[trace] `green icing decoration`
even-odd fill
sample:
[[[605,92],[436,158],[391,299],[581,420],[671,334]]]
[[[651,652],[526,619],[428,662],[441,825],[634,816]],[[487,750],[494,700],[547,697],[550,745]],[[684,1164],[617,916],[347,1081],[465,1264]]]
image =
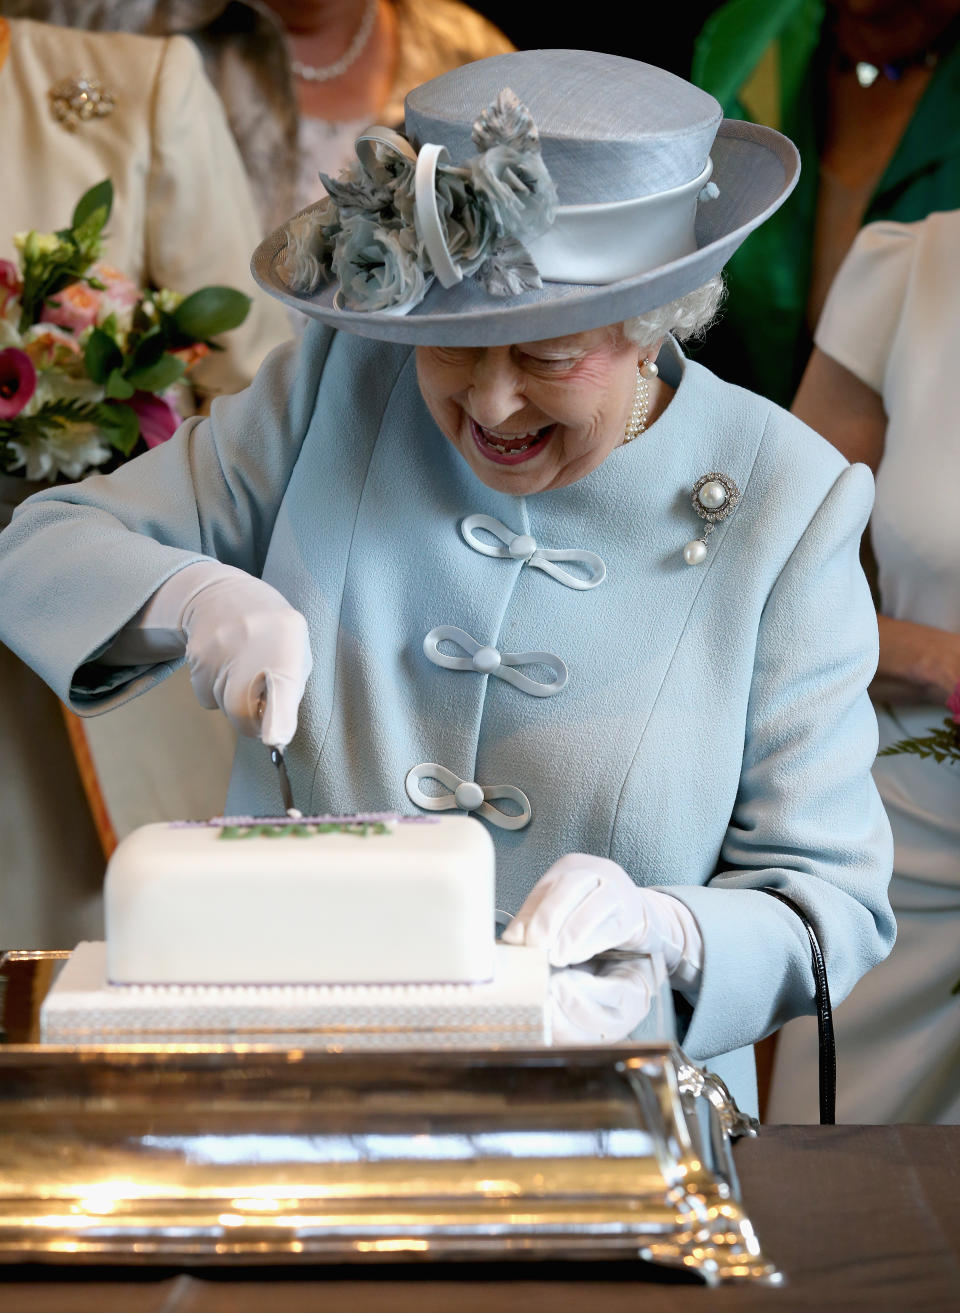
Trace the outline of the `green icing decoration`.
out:
[[[316,822],[292,821],[288,823],[268,824],[226,825],[221,828],[219,838],[231,840],[257,837],[272,838],[298,837],[302,838],[325,834],[345,834],[364,838],[370,835],[388,835],[391,827],[382,822]]]

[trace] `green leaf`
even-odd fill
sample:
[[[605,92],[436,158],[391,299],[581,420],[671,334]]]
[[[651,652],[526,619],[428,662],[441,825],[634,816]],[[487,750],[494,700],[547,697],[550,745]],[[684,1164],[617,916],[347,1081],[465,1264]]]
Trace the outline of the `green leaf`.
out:
[[[236,327],[244,321],[251,305],[251,298],[230,287],[212,286],[200,289],[183,300],[173,313],[173,318],[178,330],[192,341],[202,341]]]
[[[100,425],[104,436],[111,445],[125,456],[129,456],[140,435],[139,421],[136,412],[128,406],[121,404],[104,404],[99,407]]]
[[[87,373],[94,382],[105,384],[113,372],[123,368],[123,356],[119,347],[112,337],[100,328],[94,328],[87,341],[84,356]]]
[[[164,353],[165,347],[164,335],[159,328],[155,327],[144,333],[134,348],[130,366],[131,370],[142,370],[157,363]]]
[[[127,376],[130,382],[138,389],[151,392],[162,392],[180,379],[185,371],[184,363],[173,355],[164,354],[156,363],[141,369],[130,370]]]
[[[108,397],[119,400],[126,400],[133,396],[136,389],[133,383],[123,374],[119,368],[114,368],[107,379],[105,390]]]
[[[90,233],[95,236],[102,230],[109,218],[113,201],[113,188],[111,179],[107,178],[92,187],[81,196],[74,210],[71,225],[73,232],[83,228],[85,234]],[[94,226],[89,223],[95,214],[98,220]]]

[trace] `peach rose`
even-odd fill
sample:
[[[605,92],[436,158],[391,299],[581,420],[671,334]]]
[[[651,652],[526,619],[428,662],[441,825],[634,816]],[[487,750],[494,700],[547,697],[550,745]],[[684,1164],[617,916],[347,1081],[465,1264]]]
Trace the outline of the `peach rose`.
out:
[[[69,285],[56,294],[52,300],[46,304],[40,317],[40,322],[54,324],[78,335],[95,323],[100,307],[100,293],[80,281]]]

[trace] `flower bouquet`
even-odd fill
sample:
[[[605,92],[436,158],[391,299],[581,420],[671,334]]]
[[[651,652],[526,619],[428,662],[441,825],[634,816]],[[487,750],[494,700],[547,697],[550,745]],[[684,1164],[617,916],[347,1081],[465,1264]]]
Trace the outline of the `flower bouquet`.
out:
[[[168,290],[143,290],[99,259],[114,194],[109,178],[87,191],[77,204],[69,227],[54,233],[26,232],[14,237],[19,264],[0,259],[0,470],[34,480],[78,479],[95,469],[106,470],[170,437],[182,419],[177,407],[189,369],[212,350],[222,349],[209,339],[241,324],[249,310],[250,298],[228,287],[205,287],[187,296]]]

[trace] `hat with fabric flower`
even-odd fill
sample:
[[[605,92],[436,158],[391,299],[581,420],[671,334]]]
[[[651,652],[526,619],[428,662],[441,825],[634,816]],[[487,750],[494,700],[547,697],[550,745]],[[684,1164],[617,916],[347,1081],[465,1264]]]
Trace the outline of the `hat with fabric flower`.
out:
[[[724,118],[712,96],[669,72],[632,60],[593,51],[518,51],[469,64],[417,87],[406,99],[405,137],[381,125],[369,128],[356,139],[356,162],[336,180],[322,177],[328,197],[302,211],[261,243],[252,260],[253,274],[263,289],[306,314],[351,332],[397,342],[459,346],[500,345],[559,336],[625,320],[686,295],[715,275],[747,236],[786,200],[799,175],[799,156],[791,141],[769,128]]]

